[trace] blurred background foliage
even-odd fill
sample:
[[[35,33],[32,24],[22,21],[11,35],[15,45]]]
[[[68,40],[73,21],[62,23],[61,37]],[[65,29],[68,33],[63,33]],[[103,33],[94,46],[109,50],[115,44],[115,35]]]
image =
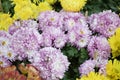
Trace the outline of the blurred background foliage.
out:
[[[87,3],[83,9],[83,10],[80,11],[84,13],[87,11],[89,15],[91,14],[100,12],[104,10],[109,10],[109,9],[117,13],[120,13],[120,8],[119,10],[120,6],[120,0],[87,0]],[[2,4],[0,4],[1,8],[0,7],[0,11],[2,11],[6,13],[11,12],[9,13],[14,14],[13,7],[14,9],[14,5],[11,5],[11,1],[9,0],[0,0]],[[62,9],[60,4],[58,0],[57,1],[56,3],[52,5],[54,10],[59,11]],[[43,1],[45,0],[41,0],[39,1]]]

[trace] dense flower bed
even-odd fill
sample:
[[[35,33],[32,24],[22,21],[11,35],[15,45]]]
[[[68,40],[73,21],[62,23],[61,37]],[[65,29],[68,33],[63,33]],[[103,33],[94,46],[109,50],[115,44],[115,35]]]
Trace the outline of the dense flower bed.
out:
[[[80,80],[96,80],[94,79],[103,80],[116,80],[120,79],[120,63],[119,59],[120,55],[120,19],[119,15],[114,12],[110,10],[105,10],[102,12],[92,14],[89,16],[85,16],[82,12],[78,12],[85,4],[87,0],[82,0],[84,3],[78,4],[77,0],[75,1],[76,6],[71,7],[72,3],[71,2],[67,5],[71,5],[67,8],[65,3],[70,1],[68,0],[60,0],[63,9],[59,12],[52,10],[50,4],[53,4],[57,1],[53,0],[46,0],[46,2],[40,2],[40,5],[38,0],[34,0],[32,1],[38,5],[33,4],[30,0],[23,0],[19,2],[21,0],[12,0],[14,5],[15,3],[16,5],[14,8],[15,13],[11,18],[9,14],[0,13],[0,18],[0,73],[0,80],[5,75],[4,79],[27,80],[75,80],[73,79]],[[26,9],[25,13],[20,12],[19,9],[23,11]],[[42,8],[44,3],[45,9]]]

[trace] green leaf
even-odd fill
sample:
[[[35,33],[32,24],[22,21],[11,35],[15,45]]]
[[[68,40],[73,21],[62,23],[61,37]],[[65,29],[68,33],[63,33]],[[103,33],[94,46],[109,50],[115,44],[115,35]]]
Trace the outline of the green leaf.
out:
[[[9,12],[11,7],[12,7],[11,4],[12,3],[8,0],[2,0],[3,11],[6,13],[8,13]]]
[[[62,52],[65,53],[63,54],[67,56],[70,63],[71,63],[69,67],[69,69],[65,74],[64,78],[61,80],[76,80],[77,77],[78,79],[80,75],[79,74],[78,67],[79,69],[80,63],[81,65],[84,61],[88,59],[88,53],[86,48],[83,48],[79,50],[75,47],[69,44],[66,44],[64,48],[63,46]]]
[[[73,57],[78,54],[78,51],[76,47],[69,45],[71,44],[66,44],[64,48],[63,47],[62,51],[64,54],[65,55],[72,58]]]
[[[78,60],[81,65],[85,60],[89,59],[88,53],[87,49],[83,48],[82,49],[81,48],[79,52],[80,54],[79,59]]]

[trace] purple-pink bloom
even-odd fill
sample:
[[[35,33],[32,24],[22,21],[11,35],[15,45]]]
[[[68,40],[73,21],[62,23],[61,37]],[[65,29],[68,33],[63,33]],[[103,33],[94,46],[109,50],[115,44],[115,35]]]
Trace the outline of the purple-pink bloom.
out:
[[[80,13],[68,12],[63,11],[65,12],[61,11],[60,13],[63,17],[63,26],[66,32],[66,30],[71,30],[75,27],[79,27],[80,26],[84,27],[88,27],[86,17],[82,14]]]
[[[79,13],[69,12],[61,11],[60,13],[63,17],[63,22],[64,20],[63,25],[64,31],[67,31],[66,36],[67,34],[68,42],[75,46],[79,49],[85,47],[86,47],[86,46],[88,43],[90,38],[91,32],[88,27],[87,20],[85,16],[83,14]]]
[[[70,63],[68,61],[67,56],[63,55],[64,54],[60,52],[62,51],[55,49],[57,48],[50,47],[47,47],[40,49],[39,54],[36,54],[38,55],[33,57],[35,57],[34,59],[34,63],[31,64],[36,67],[40,72],[40,76],[45,80],[57,80],[62,79],[66,70],[68,70],[68,67]]]
[[[62,30],[63,23],[63,19],[60,13],[53,11],[47,11],[40,13],[40,15],[38,17],[39,25],[39,29],[43,30],[48,27],[52,27],[50,26],[55,27],[60,27]]]
[[[118,28],[120,25],[120,20],[119,15],[118,15],[114,12],[110,11],[112,10],[106,10],[108,11],[104,11],[97,14],[92,14],[88,19],[89,25],[90,23],[90,28],[92,29],[94,33],[97,32],[102,35],[106,37],[108,37],[112,36],[115,32],[116,28]]]
[[[22,27],[26,28],[24,27],[32,28],[37,30],[38,29],[38,25],[37,21],[29,19],[30,20],[23,20],[15,21],[9,28],[9,33],[12,35],[19,29]]]
[[[7,67],[11,65],[11,63],[8,59],[3,56],[0,55],[0,67]]]
[[[89,43],[87,49],[88,47],[89,56],[94,59],[100,58],[99,57],[104,59],[108,59],[109,56],[110,58],[110,53],[111,51],[110,46],[108,42],[106,37],[100,36],[92,36],[92,37]]]
[[[65,44],[67,42],[67,38],[63,31],[58,27],[51,27],[53,26],[49,27],[48,25],[48,28],[44,29],[42,34],[43,36],[43,40],[44,38],[43,42],[43,46],[46,47],[52,47],[50,46],[57,48],[62,48]]]
[[[76,27],[75,27],[71,30],[69,30],[67,35],[68,39],[68,42],[75,46],[79,49],[87,46],[88,43],[90,39],[91,33],[91,32],[88,27],[78,26]]]
[[[102,74],[106,75],[106,64],[108,63],[108,59],[98,58],[96,61],[95,59],[96,63],[96,67],[100,68],[99,69],[99,73]]]
[[[91,59],[87,60],[82,64],[81,64],[79,68],[79,72],[81,76],[88,75],[90,72],[95,71],[96,71],[101,74],[106,75],[106,65],[108,61],[109,60],[105,59],[100,58],[96,60],[93,59],[92,61]]]
[[[11,39],[11,36],[8,32],[0,30],[0,37],[4,37],[10,39]]]
[[[11,40],[12,36],[7,32],[3,31],[0,31],[0,56],[2,56],[6,59],[13,60],[15,59],[16,55],[13,50],[12,50],[10,46],[11,44]]]
[[[11,46],[14,51],[15,51],[15,53],[19,55],[20,59],[27,57],[27,55],[26,53],[25,55],[26,51],[33,50],[37,50],[35,51],[39,50],[39,49],[41,45],[43,40],[42,39],[42,35],[38,33],[39,32],[35,29],[26,27],[27,28],[21,28],[14,33],[12,37],[12,41],[11,39],[12,43]]]
[[[87,60],[82,64],[81,64],[79,68],[79,72],[81,75],[81,76],[89,74],[91,71],[96,71],[94,69],[96,65],[95,63],[97,62],[94,60]]]

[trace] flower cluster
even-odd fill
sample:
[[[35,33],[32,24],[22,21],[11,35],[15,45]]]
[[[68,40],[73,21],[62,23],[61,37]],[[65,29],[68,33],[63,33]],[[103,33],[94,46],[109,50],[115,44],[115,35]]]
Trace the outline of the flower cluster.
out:
[[[10,59],[11,60],[12,58],[13,60],[16,55],[10,46],[12,37],[11,36],[11,35],[4,31],[0,31],[0,66],[5,67],[11,64],[9,60],[7,59]]]
[[[73,45],[74,45],[79,49],[83,47],[87,47],[86,46],[88,43],[90,39],[91,32],[88,27],[87,22],[87,20],[85,16],[82,16],[84,15],[80,13],[66,12],[61,11],[61,13],[64,17],[63,18],[64,23],[63,21],[63,27],[65,30],[66,32],[67,30],[68,42],[69,42]]]
[[[42,73],[38,74],[43,78],[47,80],[56,79],[62,79],[66,70],[67,70],[70,63],[68,62],[67,57],[63,55],[63,53],[59,50],[55,49],[58,48],[60,48],[64,46],[66,42],[67,41],[66,36],[62,30],[58,27],[59,28],[52,27],[44,28],[46,29],[42,30],[41,29],[42,33],[38,32],[40,31],[39,25],[36,21],[32,20],[21,20],[23,21],[17,20],[19,21],[15,21],[10,27],[8,32],[2,31],[1,30],[0,37],[0,46],[1,50],[0,61],[0,66],[5,67],[13,64],[10,62],[17,60],[21,60],[21,61],[26,59],[27,58],[31,63],[33,65]],[[46,63],[46,58],[49,58],[50,56],[50,61],[47,61]],[[51,45],[49,45],[50,40],[51,38]],[[48,42],[47,44],[47,39],[49,39]],[[54,40],[54,45],[53,43]],[[49,46],[48,48],[46,47]],[[51,72],[52,70],[52,74]],[[47,37],[48,36],[50,37]],[[49,71],[46,71],[47,70]]]
[[[5,67],[13,64],[11,62],[18,60],[23,61],[27,59],[30,63],[33,66],[40,72],[39,75],[45,80],[59,80],[63,78],[64,77],[64,73],[68,70],[68,67],[70,63],[67,58],[61,51],[63,47],[67,44],[70,44],[80,50],[84,48],[88,51],[89,59],[84,62],[84,63],[80,65],[79,70],[81,78],[82,79],[84,80],[84,75],[86,80],[89,79],[85,76],[87,75],[93,77],[91,72],[98,72],[98,74],[93,74],[99,77],[98,78],[102,75],[98,75],[100,74],[109,76],[106,70],[112,70],[107,68],[110,68],[105,65],[109,65],[108,58],[110,58],[111,48],[112,48],[113,57],[115,57],[119,56],[117,52],[119,52],[119,38],[120,30],[119,32],[120,19],[116,13],[109,11],[104,11],[100,13],[91,15],[91,16],[87,18],[81,13],[68,12],[61,10],[63,11],[58,12],[52,11],[48,11],[40,13],[37,19],[30,19],[26,16],[26,18],[24,18],[29,20],[21,20],[19,19],[15,21],[12,25],[10,25],[8,32],[2,31],[0,31],[0,66]],[[24,69],[22,65],[20,69],[21,69],[22,74],[27,73]],[[18,4],[19,0],[14,0],[14,4]],[[116,28],[117,29],[116,34],[112,37],[111,37],[114,33]],[[25,1],[22,5],[27,5],[26,0],[23,0]],[[107,32],[112,29],[111,33]],[[108,40],[110,36],[109,43]],[[111,67],[109,67],[113,69],[115,68]],[[23,15],[18,14],[21,16]],[[33,6],[29,7],[30,8]],[[115,72],[110,72],[113,73]]]
[[[115,77],[114,75],[110,74],[116,69],[114,67],[114,70],[111,66],[110,69],[107,65],[112,66],[112,62],[111,65],[110,65],[110,61],[107,60],[111,57],[115,57],[114,58],[118,56],[119,56],[119,41],[120,43],[118,36],[119,38],[120,31],[119,27],[120,23],[120,19],[118,15],[113,12],[109,10],[108,11],[104,11],[97,14],[93,14],[89,17],[88,18],[88,23],[90,26],[90,28],[92,31],[93,36],[91,37],[89,42],[87,46],[88,54],[90,58],[90,59],[85,61],[84,63],[80,65],[79,70],[80,75],[83,76],[80,80],[84,79],[86,80],[88,79],[83,77],[86,76],[92,75],[91,74],[91,72],[97,72],[108,77],[108,75],[110,79],[116,79],[112,77],[114,76]],[[112,48],[112,56],[110,56],[111,50]],[[116,29],[116,33],[114,36],[115,31]],[[107,80],[106,78],[105,80]],[[92,79],[92,76],[91,77]]]
[[[48,4],[50,3],[44,2],[40,2],[38,5],[38,6],[33,3],[29,0],[11,0],[13,1],[13,5],[14,3],[15,5],[14,9],[15,13],[13,16],[13,17],[16,21],[16,19],[26,20],[30,18],[36,18],[40,12],[50,10],[52,10],[52,7]]]
[[[64,46],[66,41],[67,41],[73,45],[79,48],[79,49],[86,46],[90,39],[91,32],[88,27],[86,18],[80,13],[76,13],[70,12],[72,13],[62,11],[59,13],[58,13],[54,11],[46,11],[48,12],[44,12],[40,14],[38,18],[39,22],[39,29],[43,30],[43,34],[45,38],[44,39],[48,41],[45,41],[45,44],[48,46],[50,46],[52,42],[53,42],[56,47],[60,48]],[[59,45],[56,45],[56,41],[57,43]]]

